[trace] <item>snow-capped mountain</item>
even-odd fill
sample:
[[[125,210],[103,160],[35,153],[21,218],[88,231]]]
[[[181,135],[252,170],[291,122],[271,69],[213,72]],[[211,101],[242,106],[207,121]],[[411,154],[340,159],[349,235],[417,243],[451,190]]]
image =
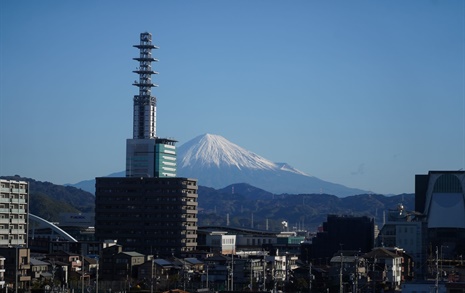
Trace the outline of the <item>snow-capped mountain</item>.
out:
[[[198,178],[199,185],[217,188],[222,188],[235,183],[247,183],[251,185],[276,194],[287,193],[294,194],[327,193],[343,197],[356,194],[366,193],[366,191],[324,181],[313,176],[308,175],[284,163],[274,163],[229,141],[222,136],[210,134],[204,134],[185,143],[177,148],[178,160],[178,176],[183,177]]]
[[[265,170],[273,170],[275,171],[279,169],[304,174],[283,163],[279,164],[274,163],[231,142],[219,135],[206,134],[197,137],[183,144],[178,150],[178,168],[183,169],[192,169],[201,168],[199,169],[212,168],[235,167],[240,170],[244,169]]]
[[[328,182],[306,174],[285,163],[274,163],[229,141],[222,136],[210,134],[204,134],[189,141],[177,148],[177,176],[182,177],[197,178],[199,185],[219,189],[238,183],[247,183],[253,186],[275,194],[314,194],[323,193],[335,195],[341,197],[352,195],[367,193],[366,191]],[[95,179],[78,182],[71,185],[93,193],[95,189]],[[125,177],[124,171],[107,175],[111,177]]]

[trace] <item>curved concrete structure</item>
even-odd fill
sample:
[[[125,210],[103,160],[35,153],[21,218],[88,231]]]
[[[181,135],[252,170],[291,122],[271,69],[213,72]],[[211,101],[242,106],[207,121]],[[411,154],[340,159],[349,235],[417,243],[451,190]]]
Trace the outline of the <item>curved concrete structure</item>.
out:
[[[48,228],[53,229],[51,230],[57,233],[65,239],[69,241],[75,242],[79,242],[76,239],[60,228],[54,224],[44,219],[30,213],[29,214],[29,220],[32,221],[38,222],[39,224],[43,225]]]

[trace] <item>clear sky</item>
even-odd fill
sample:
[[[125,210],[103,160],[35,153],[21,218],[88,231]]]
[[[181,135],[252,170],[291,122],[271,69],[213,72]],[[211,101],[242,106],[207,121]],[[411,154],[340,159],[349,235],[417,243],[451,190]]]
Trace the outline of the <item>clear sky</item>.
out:
[[[159,62],[153,65],[160,74],[152,79],[161,86],[152,90],[157,100],[157,136],[176,138],[179,146],[196,136],[207,133],[217,134],[274,162],[285,162],[300,170],[324,180],[384,194],[414,192],[414,174],[425,174],[430,170],[458,170],[465,167],[465,0],[324,1],[299,0],[171,1],[9,1],[0,1],[0,175],[19,175],[58,184],[72,183],[125,170],[125,140],[132,137],[132,100],[138,89],[130,84],[138,78],[132,71],[139,65],[132,58],[138,56],[137,44],[140,32],[152,32],[153,42],[161,48],[153,52]]]

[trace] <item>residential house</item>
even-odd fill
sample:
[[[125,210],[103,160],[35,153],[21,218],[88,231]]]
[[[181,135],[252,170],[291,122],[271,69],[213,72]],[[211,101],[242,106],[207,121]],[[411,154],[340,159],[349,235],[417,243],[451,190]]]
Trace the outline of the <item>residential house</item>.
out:
[[[392,290],[400,288],[401,284],[402,276],[402,264],[403,260],[402,255],[398,255],[392,252],[385,248],[379,247],[367,253],[363,257],[367,259],[368,267],[368,274],[373,285],[377,287],[379,286],[384,287]]]

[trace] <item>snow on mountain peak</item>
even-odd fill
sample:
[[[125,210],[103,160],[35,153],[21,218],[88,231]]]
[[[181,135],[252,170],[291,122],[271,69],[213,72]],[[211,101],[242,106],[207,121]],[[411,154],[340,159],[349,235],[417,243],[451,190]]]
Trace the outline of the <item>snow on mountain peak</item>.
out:
[[[205,134],[195,138],[178,148],[178,157],[183,159],[179,164],[183,167],[193,167],[191,166],[208,167],[212,166],[221,167],[226,166],[235,167],[239,169],[247,168],[252,169],[262,169],[275,170],[279,167],[274,163],[231,142],[219,135]]]

